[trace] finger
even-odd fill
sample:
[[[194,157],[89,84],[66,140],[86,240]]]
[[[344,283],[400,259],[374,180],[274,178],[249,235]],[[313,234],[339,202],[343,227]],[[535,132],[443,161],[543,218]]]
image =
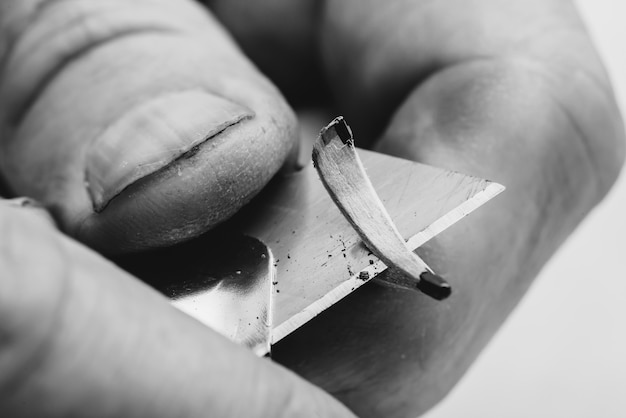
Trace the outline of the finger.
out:
[[[204,0],[215,15],[233,36],[246,54],[280,89],[294,107],[306,107],[326,105],[329,97],[325,79],[320,67],[318,38],[319,16],[324,3],[312,0],[294,2],[287,0],[275,0],[260,2],[251,2],[244,0]]]
[[[444,2],[393,2],[383,10],[372,3],[329,2],[326,58],[338,97],[345,97],[344,105],[361,123],[354,131],[375,132],[388,122],[376,146],[379,151],[498,181],[507,187],[505,193],[419,250],[431,267],[449,280],[455,292],[449,300],[437,303],[416,295],[388,289],[367,287],[321,315],[316,321],[275,349],[275,357],[310,380],[328,390],[362,416],[415,416],[438,402],[460,378],[527,289],[539,270],[592,207],[605,195],[619,172],[624,155],[622,122],[606,78],[585,31],[567,2],[472,2],[456,8],[456,3]],[[382,112],[376,125],[369,125],[376,112]],[[332,378],[324,373],[326,367],[332,367]],[[494,28],[482,36],[481,28]]]
[[[235,417],[352,416],[342,406],[325,393],[270,362],[256,357],[246,349],[235,345],[172,307],[165,298],[92,252],[56,232],[41,209],[23,208],[0,202],[0,233],[3,238],[0,247],[0,336],[0,412],[2,416],[21,417],[54,417],[77,416],[104,417],[199,417],[204,416]]]
[[[321,42],[322,57],[335,93],[354,125],[374,140],[382,133],[395,110],[416,86],[444,69],[469,61],[508,58],[526,59],[550,67],[556,83],[567,85],[574,78],[584,74],[596,80],[599,88],[608,83],[603,67],[571,1],[567,0],[501,2],[496,0],[462,2],[448,0],[433,2],[417,0],[394,0],[383,10],[374,2],[329,2],[322,17]],[[610,89],[605,93],[610,97]]]
[[[6,1],[2,15],[4,36],[11,42],[3,57],[4,71],[0,81],[1,125],[3,130],[1,170],[9,186],[17,193],[33,196],[51,208],[65,230],[102,251],[117,252],[170,244],[201,233],[233,214],[263,187],[289,156],[296,138],[294,116],[278,91],[250,64],[215,20],[192,1],[141,1],[69,2],[57,0]]]

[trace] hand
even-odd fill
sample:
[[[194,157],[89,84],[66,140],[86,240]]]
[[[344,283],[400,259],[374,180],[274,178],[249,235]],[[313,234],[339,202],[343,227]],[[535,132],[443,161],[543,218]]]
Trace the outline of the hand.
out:
[[[0,275],[0,412],[7,417],[195,417],[205,416],[228,417],[294,417],[307,410],[306,416],[348,417],[352,415],[328,395],[277,365],[258,359],[248,350],[234,344],[171,306],[164,297],[91,251],[59,233],[44,209],[0,199],[0,264],[2,268]]]
[[[413,416],[431,406],[457,381],[524,292],[542,265],[615,180],[623,159],[622,124],[604,71],[569,1],[497,2],[397,1],[384,3],[347,1],[318,4],[213,2],[212,9],[246,51],[295,104],[323,100],[326,80],[337,107],[350,120],[355,132],[378,150],[499,181],[509,188],[502,196],[422,249],[422,256],[454,285],[455,296],[441,304],[414,294],[368,285],[275,348],[277,359],[336,396],[362,416]],[[247,202],[277,171],[293,150],[295,120],[276,89],[243,57],[216,21],[186,1],[90,2],[11,0],[1,15],[14,46],[6,52],[0,99],[3,108],[2,172],[14,192],[35,196],[50,208],[63,229],[102,251],[125,250],[177,242],[212,226]],[[140,392],[122,391],[119,404],[136,412],[157,405],[163,392],[150,385],[156,381],[182,382],[192,371],[145,359],[148,379],[129,384]],[[172,324],[169,335],[191,347],[221,341],[224,355],[204,360],[202,371],[239,361],[238,351],[209,331],[176,323],[184,320],[155,295],[164,311],[155,317]],[[136,309],[122,324],[130,329],[144,327],[153,308],[136,302],[151,292],[127,276],[110,282],[137,289],[133,297],[115,296],[115,309]],[[21,325],[15,341],[28,341],[30,331],[43,340],[57,340],[22,318],[54,317],[53,309],[32,311],[2,302]],[[195,407],[222,378],[168,400],[171,407]],[[150,344],[145,350],[134,349],[123,359],[106,359],[107,369],[123,370],[158,344]],[[62,341],[65,347],[89,351],[99,339],[95,330],[83,340],[73,335]],[[88,408],[64,388],[42,387],[51,400],[60,390],[70,406]],[[111,353],[134,341],[127,332],[110,336]],[[91,303],[102,324],[116,324],[101,300]],[[267,382],[284,372],[248,359],[244,368],[268,367]],[[299,402],[322,395],[299,381]],[[209,223],[196,222],[209,203],[216,213]],[[231,400],[239,381],[234,375],[222,395]],[[65,259],[80,260],[96,257],[82,249]],[[225,119],[206,121],[214,106]],[[81,318],[87,307],[78,303],[73,318]],[[102,371],[83,369],[90,382]],[[39,386],[24,385],[23,397]],[[44,241],[34,254],[50,251]],[[94,275],[91,267],[75,277]],[[25,272],[19,286],[35,274]],[[90,393],[102,393],[102,388],[94,384]],[[324,407],[338,407],[324,397]],[[45,367],[30,374],[45,376]],[[108,279],[90,282],[109,286]],[[188,413],[208,413],[200,407]]]

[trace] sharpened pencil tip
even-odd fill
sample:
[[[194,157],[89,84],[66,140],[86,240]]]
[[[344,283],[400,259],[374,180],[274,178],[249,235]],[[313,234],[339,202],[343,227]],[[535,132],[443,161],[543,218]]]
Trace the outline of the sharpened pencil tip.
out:
[[[451,294],[452,290],[450,285],[441,277],[430,272],[425,272],[420,275],[420,281],[416,284],[417,288],[425,294],[437,300],[442,300],[448,298]]]

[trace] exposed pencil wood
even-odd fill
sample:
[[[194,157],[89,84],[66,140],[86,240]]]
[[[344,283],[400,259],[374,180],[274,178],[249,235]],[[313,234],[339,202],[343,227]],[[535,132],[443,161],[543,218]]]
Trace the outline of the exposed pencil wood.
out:
[[[439,277],[414,253],[409,249],[394,224],[375,191],[356,152],[351,132],[343,118],[339,117],[322,130],[313,148],[313,161],[322,182],[335,203],[371,251],[389,267],[401,274],[390,274],[390,284],[411,289],[418,289],[439,301],[449,296],[451,292],[449,284]]]

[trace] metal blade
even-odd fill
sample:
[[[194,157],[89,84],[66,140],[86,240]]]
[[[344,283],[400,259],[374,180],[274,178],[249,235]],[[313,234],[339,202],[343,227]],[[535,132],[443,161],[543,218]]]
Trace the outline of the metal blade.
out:
[[[367,271],[369,279],[375,278],[387,268],[367,250],[352,227],[331,200],[311,165],[298,172],[275,179],[260,196],[228,223],[234,230],[257,238],[271,246],[274,255],[277,272],[274,300],[274,325],[271,342],[277,342],[365,283],[360,271]],[[357,150],[374,187],[398,229],[413,250],[456,222],[502,191],[504,187],[496,183],[364,150]]]
[[[356,232],[332,201],[313,167],[309,165],[301,170],[284,176],[279,176],[239,214],[216,230],[189,242],[170,248],[132,256],[118,263],[171,298],[175,306],[231,339],[252,348],[259,356],[268,353],[271,346],[371,279],[380,279],[390,272],[363,244]],[[496,183],[364,150],[357,150],[374,187],[389,214],[410,248],[414,250],[501,192],[504,188]]]

